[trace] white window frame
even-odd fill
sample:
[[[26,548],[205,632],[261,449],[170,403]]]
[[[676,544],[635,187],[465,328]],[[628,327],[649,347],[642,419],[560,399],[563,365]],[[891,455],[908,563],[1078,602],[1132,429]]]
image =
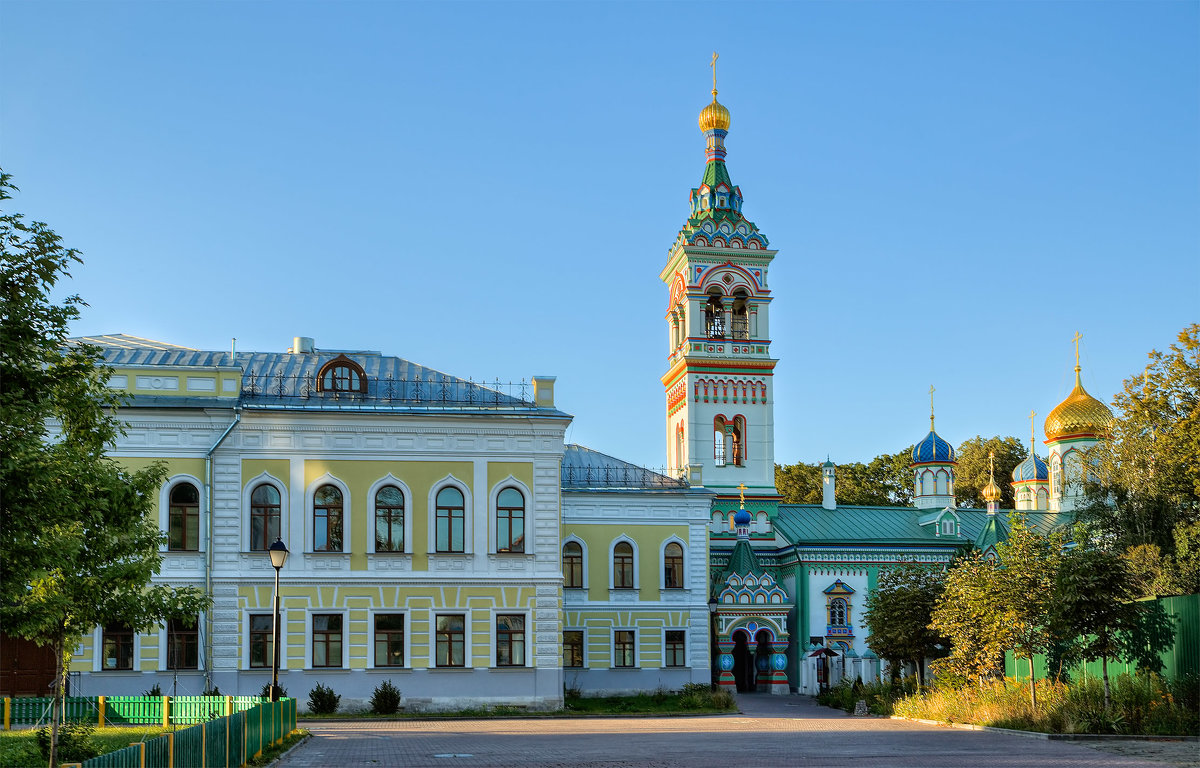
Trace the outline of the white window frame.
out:
[[[167,665],[169,661],[168,625],[166,621],[159,625],[157,642],[160,651],[158,667],[159,671],[184,674],[189,673],[202,672],[206,669],[205,644],[203,640],[203,631],[205,619],[205,612],[198,612],[196,625],[198,646],[197,657],[197,668],[191,669],[170,670]]]
[[[390,555],[400,556],[413,554],[412,526],[413,508],[413,495],[406,484],[390,472],[376,481],[368,488],[366,505],[367,509],[368,539],[367,553],[371,554]],[[404,496],[404,538],[405,548],[403,552],[376,552],[375,526],[376,494],[383,486],[396,486]]]
[[[531,525],[533,501],[533,494],[527,485],[510,474],[504,479],[495,484],[489,492],[488,506],[489,524],[489,553],[507,556],[534,555],[534,538],[531,534]],[[498,508],[498,496],[503,490],[510,487],[516,489],[521,493],[525,501],[524,516],[524,552],[519,553],[505,552],[498,552],[497,512]]]
[[[582,583],[580,587],[566,587],[565,572],[563,581],[565,590],[570,589],[572,595],[576,590],[586,593],[589,587],[588,568],[589,557],[588,556],[588,547],[586,542],[574,533],[562,538],[559,554],[560,570],[562,567],[563,550],[567,543],[578,543],[581,549],[582,560],[581,579]]]
[[[581,652],[582,666],[578,667],[573,667],[561,666],[563,673],[566,674],[570,671],[575,671],[589,668],[588,660],[588,632],[586,626],[566,626],[561,631],[565,634],[567,632],[580,632],[582,636],[582,647]],[[565,637],[560,639],[564,641],[563,645],[565,648]],[[560,652],[560,665],[562,660]]]
[[[621,534],[612,540],[609,547],[607,565],[609,589],[616,590],[639,590],[641,585],[639,561],[639,550],[636,540],[625,534]],[[622,542],[627,542],[632,546],[633,569],[633,585],[629,587],[618,587],[615,583],[615,547]]]
[[[280,536],[282,537],[290,531],[290,513],[288,487],[287,483],[272,475],[268,472],[264,471],[257,476],[246,481],[242,490],[241,519],[241,549],[243,553],[258,555],[266,554],[265,550],[251,550],[250,534],[251,524],[251,496],[254,489],[264,483],[274,486],[280,496]]]
[[[661,641],[660,666],[664,669],[685,669],[689,667],[689,655],[691,648],[690,633],[687,627],[677,627],[665,626],[662,628]],[[683,664],[679,665],[668,665],[666,662],[667,650],[667,644],[666,633],[669,631],[678,631],[683,633]],[[635,649],[636,647],[636,634],[635,636]]]
[[[185,482],[193,484],[199,490],[198,505],[199,518],[198,533],[198,547],[194,550],[169,550],[169,541],[164,541],[159,552],[172,556],[184,556],[193,555],[205,552],[204,543],[206,539],[207,526],[206,513],[206,492],[205,484],[198,478],[193,475],[185,473],[180,473],[167,478],[160,490],[159,503],[159,527],[169,538],[170,530],[170,494],[175,486]]]
[[[133,630],[132,666],[128,669],[105,669],[103,665],[103,626],[97,626],[93,631],[93,671],[104,675],[125,674],[142,674],[141,663],[142,633]]]
[[[473,499],[469,484],[450,473],[432,484],[427,500],[427,552],[430,557],[459,557],[473,554],[475,550],[473,537],[474,521]],[[437,552],[436,510],[437,506],[436,499],[438,492],[448,486],[453,486],[463,494],[464,502],[464,531],[463,552]]]
[[[687,543],[677,535],[673,534],[661,543],[659,551],[659,590],[685,591],[691,588],[691,581],[688,576],[689,564],[689,549]],[[672,543],[678,544],[682,548],[681,587],[667,588],[665,574],[665,555],[667,546]],[[635,584],[637,580],[636,575],[636,549],[635,552]]]
[[[352,497],[348,485],[339,478],[327,472],[310,483],[304,493],[304,517],[305,521],[304,540],[304,553],[309,554],[337,556],[348,556],[351,550],[352,534],[351,522],[352,518]],[[333,485],[342,493],[342,549],[338,551],[315,551],[315,534],[314,530],[315,518],[314,508],[315,492],[325,485]]]
[[[532,640],[533,634],[532,615],[528,609],[508,609],[501,607],[494,607],[491,612],[490,635],[489,643],[490,647],[489,667],[493,669],[532,669]],[[497,663],[498,645],[497,618],[501,615],[522,616],[524,620],[524,657],[521,665],[502,666]]]
[[[373,607],[368,610],[368,635],[370,670],[412,670],[411,646],[412,630],[411,611],[407,608],[397,608]],[[375,634],[375,620],[377,615],[402,615],[404,619],[403,639],[404,649],[403,666],[381,665],[377,664]]]
[[[349,608],[333,608],[315,607],[309,606],[305,612],[305,670],[318,672],[343,669],[349,669],[350,646],[349,641]],[[313,666],[313,619],[315,614],[328,615],[342,615],[342,649],[340,666],[327,666],[317,667]],[[286,632],[281,632],[281,638],[286,637]],[[283,665],[283,659],[281,655],[281,668]],[[287,625],[282,625],[285,630]],[[281,641],[281,646],[286,645]]]
[[[636,627],[620,626],[614,626],[610,631],[610,667],[614,670],[636,670],[642,668],[640,655],[638,631]],[[616,650],[615,633],[619,631],[627,631],[633,633],[633,666],[618,666],[616,663]]]
[[[443,609],[430,609],[429,614],[428,647],[429,651],[428,666],[428,671],[435,672],[473,669],[473,637],[472,612],[469,608],[447,607]],[[439,616],[462,615],[464,619],[464,664],[460,666],[440,666],[437,662],[437,620]],[[493,623],[488,634],[494,634],[494,618]]]
[[[272,615],[272,606],[265,609],[260,607],[254,608],[243,608],[241,612],[239,629],[240,641],[240,651],[239,670],[248,672],[257,673],[265,672],[269,674],[272,670],[271,663],[264,667],[250,667],[250,643],[251,625],[250,616],[255,615]],[[287,659],[287,651],[289,638],[287,628],[287,610],[281,602],[279,615],[280,629],[280,673],[285,672],[288,666]]]

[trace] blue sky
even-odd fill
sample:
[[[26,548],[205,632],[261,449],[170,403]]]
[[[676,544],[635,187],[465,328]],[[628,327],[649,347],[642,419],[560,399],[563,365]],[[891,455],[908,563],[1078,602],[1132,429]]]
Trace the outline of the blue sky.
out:
[[[1105,401],[1200,312],[1200,10],[1198,2],[576,3],[78,3],[5,1],[1,6],[0,161],[21,188],[12,208],[48,223],[86,258],[66,288],[90,302],[75,333],[127,333],[205,349],[284,350],[296,334],[315,337],[318,347],[376,349],[477,381],[556,374],[558,405],[577,416],[567,439],[649,466],[665,463],[661,376],[666,364],[666,288],[657,280],[705,162],[696,116],[709,99],[711,51],[717,50],[719,99],[733,112],[727,165],[745,195],[744,211],[779,250],[771,275],[777,462],[864,460],[908,446],[927,430],[928,387],[937,386],[938,432],[955,444],[976,434],[1029,436],[1029,410],[1045,415],[1072,388],[1072,334],[1081,330],[1085,386]]]

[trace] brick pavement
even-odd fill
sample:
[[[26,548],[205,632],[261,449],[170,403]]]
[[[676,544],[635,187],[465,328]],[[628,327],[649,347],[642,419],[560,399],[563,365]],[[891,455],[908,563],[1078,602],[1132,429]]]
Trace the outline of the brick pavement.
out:
[[[1109,768],[1163,768],[1164,763],[1146,759],[1150,750],[1121,753],[1098,751],[1086,743],[1048,741],[988,732],[963,730],[881,718],[857,718],[817,705],[808,697],[739,696],[740,714],[714,717],[542,719],[314,721],[303,723],[315,736],[281,762],[281,768],[384,766],[534,766],[541,768],[705,768],[799,766],[806,768],[884,767],[909,768],[962,768],[981,765],[990,768],[1080,768],[1098,766]],[[1185,752],[1194,752],[1195,743],[1184,745]]]

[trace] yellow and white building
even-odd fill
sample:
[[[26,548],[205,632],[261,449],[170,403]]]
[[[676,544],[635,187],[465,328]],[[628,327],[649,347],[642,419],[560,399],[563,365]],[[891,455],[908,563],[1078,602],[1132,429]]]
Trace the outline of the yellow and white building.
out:
[[[319,681],[342,694],[347,705],[365,702],[378,682],[390,678],[413,709],[502,704],[552,708],[562,702],[564,682],[593,692],[673,686],[709,677],[705,570],[709,493],[563,442],[571,416],[555,408],[553,377],[538,377],[511,392],[451,377],[379,352],[324,350],[300,336],[285,353],[203,351],[126,336],[78,338],[100,347],[114,372],[109,385],[132,396],[120,414],[128,429],[111,453],[130,469],[164,461],[168,476],[157,502],[159,522],[167,537],[160,580],[169,584],[202,586],[213,598],[212,610],[194,622],[136,634],[121,626],[99,627],[77,652],[73,666],[83,691],[132,695],[158,684],[166,693],[195,694],[216,685],[225,694],[254,694],[270,681],[273,657],[273,569],[266,549],[279,538],[291,550],[281,575],[281,685],[300,700]],[[580,552],[581,582],[563,582],[563,545]]]

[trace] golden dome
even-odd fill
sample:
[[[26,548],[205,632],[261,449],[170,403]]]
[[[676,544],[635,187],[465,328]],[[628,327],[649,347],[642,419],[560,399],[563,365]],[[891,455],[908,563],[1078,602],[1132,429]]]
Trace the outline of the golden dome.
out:
[[[1082,386],[1079,365],[1075,367],[1076,379],[1075,387],[1066,399],[1053,409],[1046,419],[1044,428],[1047,440],[1051,441],[1067,436],[1080,435],[1107,436],[1113,416],[1109,408],[1103,403],[1089,395]]]
[[[996,502],[1001,500],[1002,492],[999,486],[994,481],[994,479],[989,479],[989,483],[983,488],[983,497],[986,502]]]
[[[731,121],[729,110],[717,101],[716,97],[717,93],[714,89],[712,103],[706,106],[700,113],[698,122],[702,133],[714,129],[718,129],[728,131]]]

